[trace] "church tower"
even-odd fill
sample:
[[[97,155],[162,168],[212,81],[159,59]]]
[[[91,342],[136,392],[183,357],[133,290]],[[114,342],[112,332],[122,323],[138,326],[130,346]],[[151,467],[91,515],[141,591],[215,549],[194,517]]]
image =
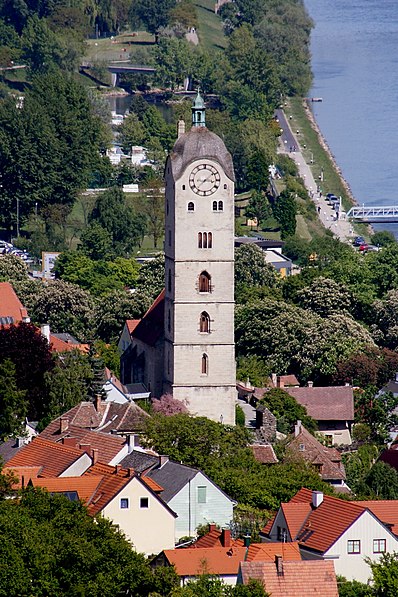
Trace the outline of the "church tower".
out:
[[[191,413],[228,424],[235,424],[236,378],[234,340],[234,175],[232,159],[221,139],[205,127],[205,104],[198,91],[192,110],[192,129],[186,133],[179,128],[179,137],[166,163],[165,269],[164,391],[172,393],[175,398],[184,402]]]

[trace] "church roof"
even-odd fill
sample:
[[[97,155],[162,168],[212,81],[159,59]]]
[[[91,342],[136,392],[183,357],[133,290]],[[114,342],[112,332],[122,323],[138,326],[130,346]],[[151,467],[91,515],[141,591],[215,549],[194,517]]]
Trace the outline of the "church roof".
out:
[[[170,157],[171,167],[174,175],[174,179],[178,179],[189,164],[195,160],[205,158],[216,160],[224,170],[226,175],[232,180],[235,180],[232,158],[221,138],[214,133],[210,131],[205,127],[193,127],[190,131],[181,135],[176,142]]]
[[[135,328],[131,335],[132,337],[140,340],[151,346],[155,346],[156,342],[162,337],[164,330],[164,305],[165,291],[163,289]]]

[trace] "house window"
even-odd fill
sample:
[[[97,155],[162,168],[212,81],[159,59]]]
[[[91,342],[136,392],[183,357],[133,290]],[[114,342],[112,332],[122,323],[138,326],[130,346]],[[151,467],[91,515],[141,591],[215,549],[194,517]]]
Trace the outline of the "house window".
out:
[[[210,232],[199,232],[198,235],[198,248],[202,249],[212,248],[212,233]]]
[[[223,201],[219,201],[218,204],[218,209],[219,211],[223,211]]]
[[[212,234],[210,231],[208,234],[208,247],[209,249],[212,248]]]
[[[197,490],[197,502],[202,504],[207,503],[207,494],[206,496],[207,491],[207,487],[205,486],[198,486]]]
[[[300,445],[299,443],[299,451],[305,451],[305,445],[301,443]]]
[[[278,526],[277,527],[277,540],[283,542],[287,542],[287,532],[286,528],[285,528]]]
[[[209,274],[205,271],[202,271],[199,277],[199,292],[203,293],[207,293],[211,292],[211,286],[210,281],[211,283],[211,278]]]
[[[195,210],[195,206],[193,202],[189,202],[187,208],[188,211],[190,212],[194,212]]]
[[[213,211],[217,211],[217,201],[213,201]]]
[[[202,249],[203,240],[203,236],[201,232],[199,232],[198,235],[198,248]]]
[[[166,212],[168,216],[169,213],[169,203],[167,200],[166,207]]]
[[[127,498],[121,498],[120,501],[120,508],[123,509],[128,509],[129,507],[129,499]]]
[[[224,184],[224,188],[226,191],[227,188],[227,184]]]
[[[349,540],[347,543],[347,553],[350,554],[359,554],[361,553],[361,549],[360,540]]]
[[[186,186],[185,188],[185,185],[182,185],[182,190],[185,190]]]
[[[386,540],[384,539],[374,539],[373,542],[373,553],[377,554],[380,553],[385,553],[386,551]]]
[[[207,312],[202,312],[200,316],[200,332],[203,333],[210,333],[210,318]]]
[[[203,248],[206,249],[208,245],[207,240],[207,234],[205,231],[203,234]]]
[[[140,500],[140,508],[145,509],[149,508],[149,498],[147,497],[141,497]]]
[[[205,353],[202,355],[201,364],[201,371],[202,375],[208,375],[208,357]]]

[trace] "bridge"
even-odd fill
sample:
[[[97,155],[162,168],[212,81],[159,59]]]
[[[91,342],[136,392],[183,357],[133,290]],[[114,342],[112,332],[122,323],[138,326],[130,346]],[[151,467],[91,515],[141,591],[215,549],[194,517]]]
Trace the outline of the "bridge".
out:
[[[124,73],[153,74],[157,70],[153,67],[144,65],[135,65],[128,62],[130,61],[120,61],[116,62],[110,63],[107,67],[108,72],[110,72],[112,76],[112,85],[113,87],[117,86],[118,79],[118,75]],[[84,61],[80,67],[83,71],[89,69],[94,65],[90,62]]]
[[[370,223],[398,223],[398,206],[371,206],[367,207],[363,206],[356,206],[351,208],[346,214],[346,218],[355,221]]]

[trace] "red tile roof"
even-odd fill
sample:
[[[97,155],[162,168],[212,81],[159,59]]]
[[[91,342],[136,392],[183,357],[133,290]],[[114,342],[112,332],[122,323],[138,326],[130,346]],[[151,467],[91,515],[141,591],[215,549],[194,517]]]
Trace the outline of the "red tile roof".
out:
[[[259,462],[263,464],[273,464],[278,462],[278,460],[273,449],[272,445],[260,444],[256,444],[249,446],[252,451],[255,459]]]
[[[277,381],[278,383],[278,387],[282,388],[290,386],[299,386],[299,382],[296,376],[292,374],[288,375],[286,375],[278,376]]]
[[[370,500],[368,501],[359,501],[355,502],[362,506],[369,509],[375,516],[387,526],[388,526],[395,535],[398,535],[398,500]]]
[[[30,479],[38,477],[43,467],[41,466],[23,466],[5,467],[2,472],[5,474],[10,472],[18,479],[17,483],[13,484],[13,489],[18,489],[22,488],[26,486]]]
[[[289,533],[292,540],[294,541],[311,511],[311,507],[309,503],[298,504],[286,503],[281,503],[281,509],[285,517],[286,522]]]
[[[295,398],[298,403],[306,407],[308,415],[318,421],[329,420],[354,421],[354,409],[353,390],[351,386],[331,386],[329,387],[288,387],[283,389]]]
[[[237,575],[240,562],[244,560],[246,552],[246,547],[218,547],[195,549],[197,548],[190,548],[170,550],[164,550],[163,554],[170,565],[174,564],[177,574],[182,577],[195,576],[205,573],[219,575]]]
[[[131,335],[134,330],[137,326],[141,320],[139,319],[134,319],[130,320],[126,320],[126,324],[128,331],[130,334]]]
[[[8,282],[0,282],[0,318],[10,317],[13,320],[8,323],[17,323],[25,320],[28,316],[27,311],[17,296],[12,285]]]
[[[21,467],[31,466],[36,467],[41,466],[40,477],[57,477],[60,475],[83,455],[82,451],[73,447],[69,447],[54,443],[38,436],[22,449],[7,462],[7,468]]]
[[[45,488],[48,492],[57,493],[76,492],[80,500],[86,504],[90,502],[103,478],[102,476],[78,477],[44,478],[32,478],[30,484],[36,487]]]
[[[266,591],[273,597],[308,597],[312,596],[333,597],[338,597],[338,590],[333,561],[313,560],[305,561],[283,561],[283,574],[278,574],[275,563],[267,562],[242,562],[241,569],[243,584],[248,584],[250,579],[254,579],[258,580],[263,584]]]
[[[61,339],[50,333],[50,341],[49,341],[52,352],[60,353],[75,350],[79,350],[80,352],[87,353],[89,352],[89,344],[78,344],[67,342]]]
[[[210,525],[210,529],[208,533],[197,539],[194,543],[190,545],[190,548],[200,548],[223,547],[222,540],[222,530],[218,528],[212,528],[216,525]],[[234,546],[243,547],[243,539],[231,539],[231,545]]]
[[[98,461],[108,464],[116,457],[126,444],[126,438],[97,431],[90,431],[74,425],[69,425],[66,431],[60,432],[60,422],[58,421],[57,430],[49,426],[38,436],[55,443],[59,445],[60,443],[66,445],[85,451],[92,457],[94,449],[98,450]]]
[[[164,332],[164,311],[165,289],[161,292],[135,328],[132,334],[132,338],[136,338],[153,347],[162,336]]]
[[[298,542],[287,542],[283,543],[279,542],[270,542],[268,543],[254,543],[250,545],[244,561],[267,561],[274,562],[276,554],[282,556],[285,561],[301,561],[301,555]]]

